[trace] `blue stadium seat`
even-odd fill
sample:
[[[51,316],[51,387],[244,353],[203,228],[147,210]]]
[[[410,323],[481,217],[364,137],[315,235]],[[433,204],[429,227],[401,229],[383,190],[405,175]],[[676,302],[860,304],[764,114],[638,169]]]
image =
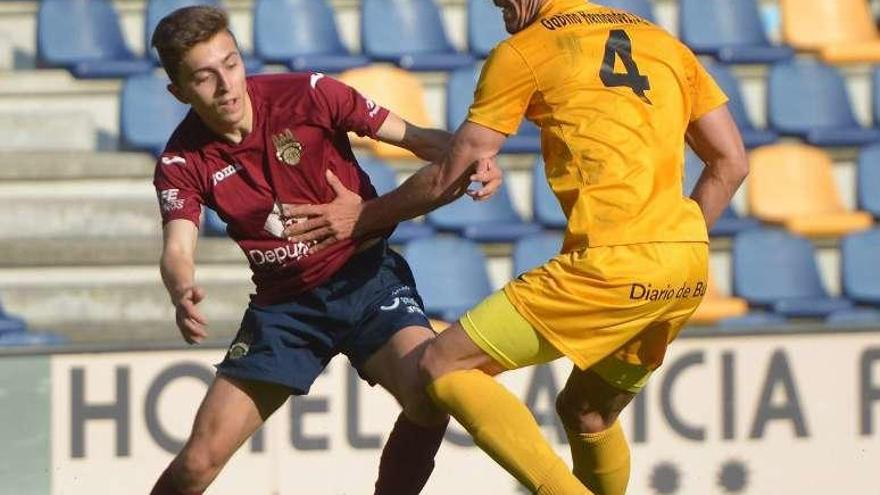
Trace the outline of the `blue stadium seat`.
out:
[[[428,316],[446,321],[455,321],[465,312],[490,294],[492,289],[486,267],[486,258],[477,245],[470,241],[455,237],[429,237],[412,241],[406,245],[404,255],[412,270],[419,291],[424,301]]]
[[[37,49],[41,66],[67,68],[76,78],[116,78],[149,71],[153,66],[148,60],[135,57],[124,40],[118,16],[111,2],[107,0],[45,0],[40,2],[37,20]]]
[[[856,302],[874,305],[880,305],[880,229],[876,229],[850,234],[842,239],[840,248],[841,252],[841,273],[843,294]]]
[[[27,325],[24,319],[7,313],[0,304],[0,334],[7,333],[22,332],[27,330]]]
[[[650,0],[598,0],[595,3],[614,8],[626,10],[635,14],[651,22],[655,22],[655,15]]]
[[[257,0],[254,6],[253,31],[255,54],[266,62],[286,64],[290,70],[297,71],[311,70],[320,72],[337,73],[355,67],[366,65],[369,61],[366,57],[351,54],[341,41],[332,9],[325,0]]]
[[[768,119],[772,127],[782,134],[798,136],[817,146],[859,146],[880,140],[880,129],[864,128],[856,121],[843,77],[837,69],[814,60],[799,60],[775,64],[770,71],[768,81]]]
[[[705,67],[729,98],[728,107],[739,129],[746,148],[752,148],[772,143],[778,140],[778,135],[770,129],[759,129],[754,126],[748,115],[740,89],[739,82],[724,65],[708,63]]]
[[[478,66],[472,65],[459,68],[451,72],[447,81],[446,92],[447,98],[446,113],[447,129],[453,131],[458,128],[467,116],[469,108],[473,101],[474,92],[480,73]],[[502,153],[540,153],[540,130],[530,121],[523,119],[515,135],[510,135],[502,146]]]
[[[24,331],[26,332],[4,333],[0,333],[0,347],[9,346],[38,346],[57,345],[65,343],[69,340],[65,337],[57,334],[46,332],[40,332]]]
[[[159,63],[158,55],[155,49],[151,48],[151,39],[154,32],[161,19],[178,9],[191,6],[202,5],[221,7],[223,6],[220,0],[148,0],[145,16],[144,35],[145,39],[144,44],[147,55],[151,61],[155,64]],[[248,54],[242,52],[242,57],[246,72],[249,74],[258,73],[263,69],[263,65],[262,61]]]
[[[364,54],[375,60],[392,62],[405,69],[413,71],[445,71],[472,64],[475,60],[468,54],[457,52],[448,39],[440,12],[433,0],[364,0],[361,4],[361,44]]]
[[[860,152],[857,168],[857,187],[858,209],[869,212],[876,218],[880,218],[880,144],[863,148]]]
[[[560,253],[563,241],[563,237],[560,233],[552,232],[542,232],[537,234],[526,236],[516,241],[513,250],[513,271],[512,275],[515,277],[544,263],[553,257]]]
[[[880,66],[875,66],[872,72],[872,114],[874,126],[876,127],[880,126]]]
[[[768,308],[786,317],[825,317],[835,311],[852,308],[852,302],[844,298],[830,298],[820,278],[813,246],[808,240],[781,230],[763,229],[752,229],[740,233],[735,237],[733,245],[733,285],[735,294],[746,299],[753,306]]]
[[[760,227],[761,223],[758,219],[747,217],[742,217],[738,215],[731,205],[727,205],[721,216],[710,231],[710,235],[714,237],[725,237],[734,235],[741,231]],[[690,196],[695,186],[704,167],[703,163],[697,155],[688,147],[685,154],[685,165],[684,194]]]
[[[396,188],[397,184],[395,171],[387,164],[377,159],[360,157],[358,160],[360,166],[366,172],[370,178],[371,182],[379,195],[384,194]],[[423,222],[418,222],[410,220],[399,224],[388,240],[393,244],[402,244],[418,238],[430,236],[434,234],[434,229]]]
[[[486,58],[491,50],[500,42],[509,36],[505,28],[502,16],[501,9],[497,8],[491,1],[483,0],[467,0],[467,34],[469,51],[478,58]]]
[[[759,330],[770,330],[787,324],[787,319],[783,316],[779,314],[759,311],[754,311],[742,316],[725,318],[717,322],[718,329],[726,332],[731,331],[733,332]]]
[[[790,47],[771,45],[766,36],[756,0],[681,0],[679,4],[679,17],[680,37],[695,53],[712,55],[722,62],[764,64],[791,58],[795,53]]]
[[[853,309],[838,311],[833,313],[826,318],[825,323],[832,326],[847,327],[867,327],[880,328],[880,310],[869,308],[853,308]]]
[[[208,207],[203,207],[203,225],[204,235],[212,237],[226,237],[227,233],[226,229],[227,225],[225,221],[221,219],[218,213],[214,210]]]
[[[513,206],[505,183],[500,188],[493,197],[485,201],[475,201],[466,195],[442,207],[427,214],[427,223],[439,231],[454,232],[468,239],[480,242],[512,242],[521,237],[541,231],[540,225],[524,222]]]
[[[542,157],[538,156],[533,167],[532,180],[532,198],[533,216],[535,221],[546,228],[555,229],[565,229],[567,225],[567,220],[559,202],[552,190],[547,180],[545,172],[545,165]]]
[[[121,95],[120,116],[120,134],[125,145],[134,149],[147,150],[158,156],[164,149],[168,139],[189,110],[189,106],[179,102],[168,91],[166,87],[170,81],[163,75],[144,74],[129,77],[123,84]]]

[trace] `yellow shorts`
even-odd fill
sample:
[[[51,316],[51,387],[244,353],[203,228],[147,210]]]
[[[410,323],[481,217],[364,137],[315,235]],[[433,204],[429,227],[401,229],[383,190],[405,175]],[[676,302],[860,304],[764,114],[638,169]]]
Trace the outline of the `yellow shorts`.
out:
[[[590,248],[582,251],[561,254],[539,267],[522,275],[463,316],[460,322],[473,341],[501,364],[510,369],[551,361],[563,355],[567,356],[581,369],[592,369],[612,385],[624,390],[637,391],[645,384],[651,372],[662,363],[668,343],[676,337],[705,294],[708,262],[708,245],[704,243],[653,243]]]

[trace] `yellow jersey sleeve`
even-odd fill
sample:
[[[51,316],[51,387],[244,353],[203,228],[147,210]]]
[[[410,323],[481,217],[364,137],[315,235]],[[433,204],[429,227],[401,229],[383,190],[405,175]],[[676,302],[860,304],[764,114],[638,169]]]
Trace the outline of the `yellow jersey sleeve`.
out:
[[[727,97],[690,49],[679,43],[683,58],[684,66],[691,92],[692,106],[689,121],[693,122],[712,110],[716,109],[728,101]]]
[[[522,55],[507,42],[502,42],[491,52],[482,69],[475,93],[473,103],[470,108],[467,120],[507,135],[514,134],[518,127],[534,93],[537,88],[535,75],[526,63]]]

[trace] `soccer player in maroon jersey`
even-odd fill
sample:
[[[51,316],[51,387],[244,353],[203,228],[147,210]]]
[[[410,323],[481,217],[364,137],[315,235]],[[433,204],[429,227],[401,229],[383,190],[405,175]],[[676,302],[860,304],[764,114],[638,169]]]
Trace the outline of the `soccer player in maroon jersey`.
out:
[[[383,452],[376,494],[394,495],[418,493],[428,478],[449,417],[435,408],[420,386],[416,366],[425,343],[434,336],[405,260],[389,249],[385,237],[336,243],[315,253],[314,244],[289,242],[282,234],[285,224],[297,220],[282,217],[280,204],[327,204],[342,191],[352,190],[365,199],[376,197],[375,190],[355,160],[346,133],[351,131],[404,147],[426,161],[437,160],[451,136],[445,131],[416,128],[338,81],[318,73],[278,74],[246,78],[241,57],[224,11],[204,6],[179,9],[161,21],[151,39],[171,80],[169,91],[192,108],[170,139],[157,164],[154,180],[163,219],[164,244],[160,264],[162,276],[176,310],[176,322],[185,341],[197,344],[207,336],[207,321],[198,306],[206,294],[194,281],[194,255],[202,206],[212,207],[227,224],[227,233],[243,249],[252,270],[256,289],[237,334],[198,411],[190,438],[156,483],[152,495],[197,494],[206,489],[235,451],[290,395],[305,395],[316,377],[335,354],[344,353],[361,376],[371,384],[378,383],[394,395],[403,408]],[[483,183],[483,189],[473,195],[486,198],[500,186],[501,174],[490,160],[478,163],[471,178]]]

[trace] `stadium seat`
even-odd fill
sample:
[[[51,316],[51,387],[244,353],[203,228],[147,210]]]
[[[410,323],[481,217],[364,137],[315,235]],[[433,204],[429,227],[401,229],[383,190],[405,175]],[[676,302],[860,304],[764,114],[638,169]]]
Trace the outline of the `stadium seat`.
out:
[[[858,205],[859,209],[869,212],[876,218],[880,219],[880,144],[863,148],[860,152],[857,167],[857,191]]]
[[[710,231],[710,235],[714,237],[723,237],[732,236],[743,230],[760,227],[762,222],[754,218],[742,217],[737,214],[731,205],[728,205],[717,220]],[[704,167],[703,163],[697,155],[689,148],[686,148],[685,158],[684,195],[690,196],[695,186]]]
[[[41,332],[23,331],[25,332],[5,333],[0,333],[0,347],[25,346],[39,346],[56,345],[65,343],[69,340],[63,336],[48,332]]]
[[[856,302],[880,306],[880,229],[873,229],[868,231],[852,234],[843,238],[840,248],[841,254],[841,269],[842,291],[845,296]]]
[[[432,127],[426,104],[425,90],[419,78],[407,71],[394,67],[379,65],[369,66],[351,69],[340,74],[339,79],[383,107],[391,109],[402,118],[418,126]],[[359,137],[353,134],[349,134],[352,144],[356,146],[366,147],[376,156],[382,158],[403,158],[414,159],[414,155],[405,149],[375,140]]]
[[[754,311],[741,316],[730,317],[719,320],[716,325],[723,332],[737,333],[742,332],[769,331],[775,328],[787,325],[787,320],[784,316],[770,312]]]
[[[650,0],[598,0],[595,3],[610,7],[629,11],[651,22],[655,22],[655,15]]]
[[[309,70],[321,72],[336,73],[368,64],[369,60],[363,56],[351,54],[341,41],[332,9],[326,0],[256,0],[253,12],[253,34],[255,54],[262,60],[272,63],[284,63],[290,70],[297,71]]]
[[[546,178],[545,165],[543,158],[538,156],[533,167],[532,180],[532,197],[533,217],[536,222],[547,228],[554,229],[565,229],[567,225],[567,220],[559,202],[552,190]]]
[[[412,270],[419,292],[423,299],[428,316],[446,321],[455,321],[466,311],[492,293],[492,289],[486,267],[486,258],[477,245],[470,241],[456,237],[439,237],[435,236],[412,241],[406,245],[404,255]]]
[[[800,144],[780,144],[758,148],[750,153],[751,164],[747,194],[750,214],[763,221],[783,224],[789,231],[808,236],[837,236],[868,228],[874,221],[869,213],[861,211],[849,211],[844,206],[834,179],[831,157],[822,149]]]
[[[221,219],[216,211],[208,207],[203,207],[203,223],[204,235],[214,237],[226,237],[227,233],[226,229],[227,225],[225,221]]]
[[[67,68],[76,78],[116,78],[149,71],[154,67],[148,60],[136,57],[126,44],[120,26],[120,20],[111,2],[107,0],[43,0],[39,5],[37,20],[37,47],[40,66]]]
[[[787,59],[794,55],[794,51],[789,47],[771,45],[766,36],[756,0],[679,0],[679,26],[681,40],[691,48],[695,53],[712,55],[720,61],[727,63],[740,63],[765,64]]]
[[[221,0],[147,0],[146,12],[144,18],[145,23],[144,28],[144,44],[147,55],[153,63],[158,64],[159,62],[157,51],[151,47],[151,41],[152,35],[162,18],[178,9],[191,6],[204,5],[218,7],[223,7]],[[263,69],[263,65],[262,61],[246,53],[242,52],[242,57],[246,72],[249,74],[258,73]],[[240,40],[238,40],[240,47],[241,45]]]
[[[704,297],[696,311],[691,317],[689,321],[696,324],[714,324],[721,320],[729,318],[741,317],[747,314],[749,310],[747,302],[743,298],[732,297],[722,294],[712,273],[710,271],[707,281],[707,289]]]
[[[454,232],[468,239],[479,242],[512,242],[521,237],[539,232],[542,228],[537,224],[525,222],[513,207],[506,184],[502,183],[500,188],[493,197],[485,201],[475,201],[466,195],[442,207],[427,214],[427,223],[439,231]]]
[[[486,58],[491,50],[500,42],[508,37],[503,20],[501,10],[490,1],[482,0],[467,0],[467,34],[469,51],[477,58]]]
[[[158,156],[163,150],[170,136],[188,112],[189,106],[179,102],[169,93],[166,87],[170,81],[163,75],[144,74],[129,77],[124,82],[121,93],[120,118],[120,134],[125,145],[134,149],[147,150]]]
[[[473,101],[474,93],[480,73],[479,67],[475,65],[458,68],[451,73],[447,81],[446,92],[447,97],[446,112],[447,129],[454,132],[466,118],[469,108]],[[540,153],[540,130],[532,123],[524,118],[521,123],[516,134],[508,136],[501,148],[502,153]]]
[[[759,129],[754,126],[747,112],[738,81],[724,65],[710,63],[705,66],[716,82],[729,98],[728,107],[736,123],[746,147],[751,148],[770,144],[778,140],[778,135],[770,129]]]
[[[787,317],[804,317],[823,318],[836,311],[851,308],[853,303],[847,299],[830,297],[820,278],[813,245],[806,239],[778,229],[752,229],[738,234],[733,241],[733,280],[734,294],[747,300],[750,305],[766,308]]]
[[[563,243],[563,238],[560,233],[550,232],[542,232],[535,234],[523,237],[516,241],[513,248],[513,269],[512,276],[515,277],[536,267],[546,262],[550,259],[559,254]]]
[[[359,165],[369,176],[374,187],[379,195],[384,194],[396,188],[397,184],[396,175],[394,170],[390,166],[383,162],[372,158],[358,158]],[[434,234],[434,229],[422,222],[416,222],[411,220],[400,223],[392,234],[389,240],[392,244],[403,244],[417,238],[430,236]]]
[[[833,313],[826,318],[825,322],[827,325],[841,327],[867,327],[880,328],[880,310],[869,308],[851,308],[853,309],[838,311]]]
[[[859,146],[880,140],[880,129],[863,128],[856,120],[843,76],[835,68],[814,60],[799,60],[775,64],[769,72],[768,85],[768,119],[772,128],[782,134],[796,136],[818,146]]]
[[[446,71],[471,64],[475,61],[470,55],[456,51],[448,40],[440,10],[433,0],[362,0],[361,5],[361,44],[364,54],[373,60],[391,62],[405,69],[415,71]]]
[[[800,51],[817,51],[822,59],[830,63],[869,62],[880,62],[880,37],[867,0],[779,0],[782,12],[783,38],[786,43]]]

